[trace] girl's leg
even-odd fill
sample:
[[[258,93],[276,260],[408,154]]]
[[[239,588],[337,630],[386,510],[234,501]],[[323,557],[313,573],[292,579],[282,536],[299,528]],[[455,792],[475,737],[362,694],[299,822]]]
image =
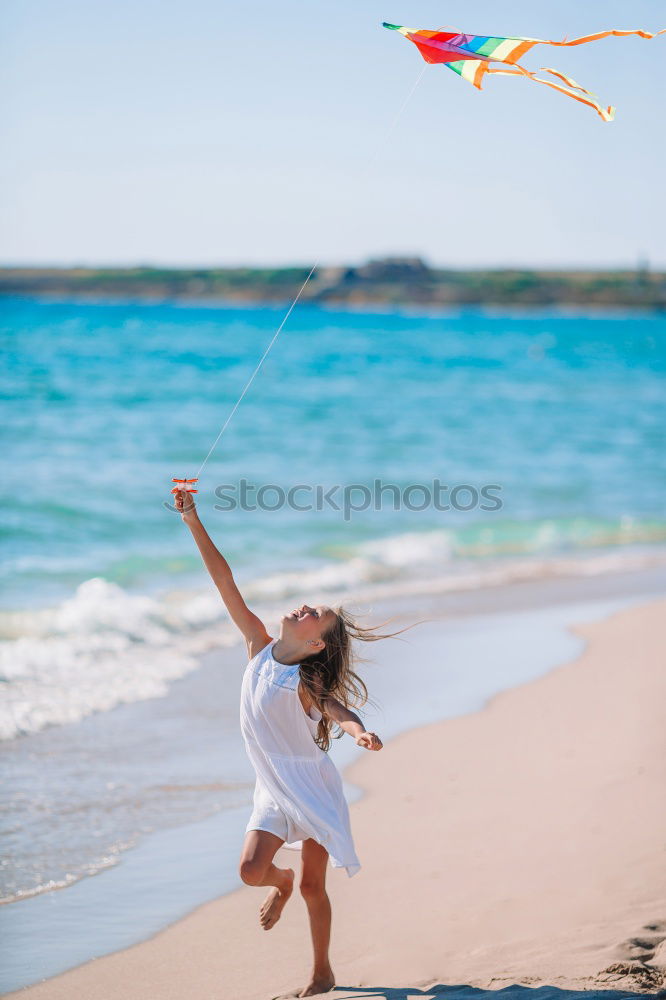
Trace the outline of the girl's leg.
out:
[[[325,887],[328,853],[324,847],[313,839],[303,840],[300,890],[308,909],[314,956],[313,971],[309,982],[297,996],[302,997],[312,996],[330,990],[335,984],[328,953],[331,927],[331,906]]]
[[[272,864],[272,859],[284,840],[272,833],[262,830],[251,830],[246,833],[239,866],[240,877],[247,885],[262,886],[273,886],[260,908],[260,922],[264,929],[269,929],[277,922],[285,905],[293,890],[294,869],[281,869]]]

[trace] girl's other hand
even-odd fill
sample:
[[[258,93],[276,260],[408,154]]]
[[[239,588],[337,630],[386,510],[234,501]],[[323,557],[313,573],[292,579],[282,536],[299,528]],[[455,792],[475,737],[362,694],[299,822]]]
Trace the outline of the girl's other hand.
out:
[[[181,490],[177,490],[174,495],[176,508],[181,514],[183,522],[187,524],[191,523],[198,517],[193,495],[186,491]]]
[[[383,746],[383,744],[379,737],[373,732],[362,732],[355,740],[356,744],[371,750],[380,750]]]

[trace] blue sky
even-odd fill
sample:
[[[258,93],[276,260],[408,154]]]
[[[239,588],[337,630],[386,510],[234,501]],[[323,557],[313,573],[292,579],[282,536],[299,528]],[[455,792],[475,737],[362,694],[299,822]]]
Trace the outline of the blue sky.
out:
[[[591,110],[547,89],[512,77],[489,79],[482,94],[442,67],[428,67],[397,127],[385,142],[390,123],[424,64],[409,42],[381,28],[382,19],[418,28],[451,25],[469,32],[559,38],[610,28],[665,28],[663,2],[554,3],[385,0],[226,3],[209,0],[4,0],[0,9],[1,139],[5,153],[0,164],[1,264],[267,264],[358,261],[374,255],[421,254],[433,264],[456,267],[494,265],[633,266],[640,256],[655,266],[666,266],[663,166],[666,159],[664,115],[666,36],[652,40],[612,39],[573,49],[536,49],[525,61],[531,68],[558,67],[618,108],[616,122],[606,125]]]

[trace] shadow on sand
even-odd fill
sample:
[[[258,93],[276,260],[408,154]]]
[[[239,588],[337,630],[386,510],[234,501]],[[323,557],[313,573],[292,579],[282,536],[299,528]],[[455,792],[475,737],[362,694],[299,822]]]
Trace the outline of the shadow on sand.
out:
[[[532,987],[516,984],[494,990],[482,989],[466,985],[446,985],[442,983],[426,981],[406,987],[366,986],[359,987],[339,985],[327,993],[318,996],[343,1000],[483,1000],[570,1000],[627,1000],[633,998],[657,997],[666,1000],[666,989],[659,989],[654,992],[636,991],[629,989],[592,989],[576,990],[547,985]],[[280,994],[272,1000],[290,1000],[297,996],[296,992]]]

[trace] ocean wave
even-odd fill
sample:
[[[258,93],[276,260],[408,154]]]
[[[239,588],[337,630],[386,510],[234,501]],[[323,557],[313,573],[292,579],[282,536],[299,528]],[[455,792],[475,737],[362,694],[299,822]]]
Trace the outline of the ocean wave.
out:
[[[202,653],[215,647],[235,645],[240,639],[215,589],[173,590],[155,597],[127,592],[118,585],[98,577],[83,582],[71,598],[52,608],[0,613],[0,740],[32,733],[51,725],[73,722],[124,703],[166,696],[171,683],[197,668]],[[278,622],[286,601],[372,602],[485,588],[554,577],[599,575],[666,565],[666,546],[655,544],[665,536],[663,526],[585,524],[578,520],[575,527],[546,522],[531,526],[506,524],[495,529],[482,528],[467,536],[444,530],[402,533],[338,548],[329,547],[316,565],[251,578],[242,583],[243,596],[268,624]],[[552,551],[565,540],[569,541],[567,550]]]
[[[75,722],[97,711],[106,711],[121,703],[165,696],[170,683],[197,668],[199,654],[214,646],[233,644],[237,639],[229,624],[224,622],[222,604],[210,594],[171,594],[167,600],[128,593],[118,586],[98,577],[83,582],[72,597],[54,608],[0,613],[0,693],[0,740],[37,731],[48,725]]]
[[[343,596],[353,590],[360,597],[435,592],[497,585],[517,579],[538,579],[553,575],[588,575],[649,566],[666,558],[666,527],[663,523],[641,523],[627,517],[612,523],[577,518],[532,522],[502,522],[496,526],[478,525],[471,529],[407,532],[359,542],[354,545],[325,545],[320,552],[328,561],[311,567],[271,574],[245,584],[244,591],[248,599],[262,601],[321,594]]]
[[[62,879],[51,879],[31,886],[16,889],[6,895],[0,897],[0,906],[26,899],[52,891],[66,888],[86,877],[97,875],[113,867],[119,863],[123,852],[135,846],[136,838],[112,845],[107,853],[94,861],[82,866],[81,870],[75,873],[68,872]]]
[[[275,602],[281,599],[314,601],[318,598],[326,598],[330,603],[341,602],[351,597],[356,602],[378,602],[421,595],[432,595],[502,586],[506,584],[572,576],[581,577],[642,570],[666,566],[666,549],[654,548],[608,551],[593,554],[579,553],[557,556],[454,561],[445,566],[419,563],[419,572],[414,572],[416,565],[405,561],[393,571],[370,560],[353,559],[341,566],[294,573],[277,574],[263,581],[257,586],[250,585],[243,590],[247,597],[270,598]],[[266,610],[275,615],[280,613],[280,606],[276,603]]]

